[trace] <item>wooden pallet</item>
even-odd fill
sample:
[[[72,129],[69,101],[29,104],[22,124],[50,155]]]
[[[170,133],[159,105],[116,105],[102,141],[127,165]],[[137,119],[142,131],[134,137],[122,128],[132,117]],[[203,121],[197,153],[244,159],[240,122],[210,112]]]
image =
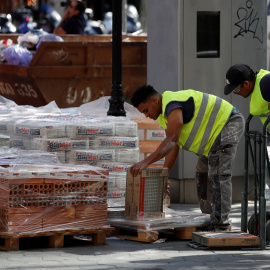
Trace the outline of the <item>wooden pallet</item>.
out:
[[[170,211],[164,218],[154,217],[142,220],[133,220],[122,218],[113,218],[108,219],[108,223],[113,227],[117,229],[114,232],[115,236],[119,238],[130,240],[146,242],[153,242],[159,239],[166,238],[189,240],[192,239],[192,233],[198,230],[199,232],[199,228],[208,225],[210,221],[209,215],[203,214],[194,214],[189,212],[181,211]]]
[[[257,236],[252,235],[245,232],[237,231],[232,231],[228,232],[196,232],[192,234],[192,241],[195,242],[199,243],[201,245],[212,248],[231,247],[259,247],[260,243],[260,238]]]
[[[177,228],[157,230],[150,230],[148,231],[142,228],[139,228],[136,230],[120,228],[115,227],[115,231],[109,236],[114,236],[121,239],[136,241],[143,242],[154,242],[162,238],[188,240],[192,239],[192,233],[197,231],[197,228],[195,227]]]
[[[72,237],[79,234],[82,235],[91,235],[91,245],[101,245],[106,244],[106,236],[110,234],[116,228],[110,227],[100,227],[102,228],[80,229],[76,229],[60,230],[54,231],[38,232],[20,233],[0,232],[0,250],[11,251],[15,251],[20,249],[20,240],[24,239],[28,240],[35,237],[36,243],[41,238],[47,238],[48,242],[47,247],[55,248],[59,248],[64,247],[64,239],[66,235]]]
[[[113,231],[112,235],[122,239],[137,241],[146,242],[153,242],[161,238],[175,239],[186,240],[191,240],[194,232],[199,232],[201,231],[201,227],[197,227],[193,226],[189,227],[184,227],[165,229],[154,229],[146,230],[146,228],[142,226],[135,229],[117,228],[119,227],[115,226],[115,230]],[[231,231],[231,227],[230,226],[229,231]]]

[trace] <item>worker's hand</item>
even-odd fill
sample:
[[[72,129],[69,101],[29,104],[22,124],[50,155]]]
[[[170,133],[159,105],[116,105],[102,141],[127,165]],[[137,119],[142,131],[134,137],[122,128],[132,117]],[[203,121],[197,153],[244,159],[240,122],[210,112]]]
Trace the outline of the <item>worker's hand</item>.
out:
[[[135,177],[142,172],[142,170],[148,167],[148,165],[144,160],[135,164],[130,167],[130,171],[133,176],[134,177]]]
[[[62,17],[63,21],[64,21],[70,18],[71,17],[70,14],[70,6],[68,6],[65,11]]]

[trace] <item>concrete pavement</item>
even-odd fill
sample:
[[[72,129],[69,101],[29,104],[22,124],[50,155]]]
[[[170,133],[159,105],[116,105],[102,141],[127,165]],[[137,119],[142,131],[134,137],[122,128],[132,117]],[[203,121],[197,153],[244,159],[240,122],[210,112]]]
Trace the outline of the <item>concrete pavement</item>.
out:
[[[85,245],[85,241],[81,241],[75,246],[67,246],[63,248],[56,249],[52,248],[40,248],[6,252],[0,250],[0,269],[25,270],[82,270],[95,269],[111,270],[122,269],[159,270],[190,269],[194,270],[215,269],[234,269],[239,270],[246,269],[263,270],[270,269],[270,246],[265,250],[243,248],[245,249],[223,250],[199,250],[189,247],[186,240],[168,240],[162,239],[153,243],[147,243],[117,239],[116,237],[109,237],[105,246],[97,246]],[[234,204],[231,217],[233,223],[232,230],[240,230],[241,214],[241,208],[240,204]],[[198,205],[186,205],[172,204],[172,209],[199,212]],[[253,206],[251,202],[249,207],[252,214]]]

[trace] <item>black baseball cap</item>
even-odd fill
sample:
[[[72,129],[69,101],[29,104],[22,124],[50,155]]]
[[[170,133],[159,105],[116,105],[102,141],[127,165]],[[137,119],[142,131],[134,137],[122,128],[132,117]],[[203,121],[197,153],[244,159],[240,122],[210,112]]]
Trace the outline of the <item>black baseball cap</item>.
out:
[[[231,93],[236,87],[244,82],[244,81],[249,80],[250,76],[250,72],[251,70],[249,66],[248,65],[240,64],[236,64],[229,68],[229,69],[226,74],[226,85],[224,89],[224,94],[227,95]]]

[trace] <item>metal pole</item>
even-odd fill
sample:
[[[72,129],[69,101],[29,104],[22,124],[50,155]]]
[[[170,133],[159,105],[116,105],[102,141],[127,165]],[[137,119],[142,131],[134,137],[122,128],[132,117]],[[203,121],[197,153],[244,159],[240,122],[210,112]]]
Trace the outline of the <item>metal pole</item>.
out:
[[[246,122],[245,131],[245,164],[244,183],[244,192],[242,192],[242,196],[241,213],[241,231],[246,232],[247,232],[248,207],[248,203],[249,183],[249,174],[248,170],[249,164],[248,153],[248,149],[250,140],[249,133],[249,125],[251,120],[253,116],[251,115],[250,114]]]
[[[262,173],[260,185],[260,228],[259,226],[260,233],[259,231],[260,239],[260,246],[261,250],[266,248],[266,208],[265,189],[265,170],[266,164],[267,146],[267,127],[270,121],[270,117],[268,117],[264,124],[263,129],[262,139],[263,143],[262,150],[262,164],[261,162]]]
[[[127,11],[126,13],[127,9],[127,0],[122,0],[122,31],[123,35],[127,35]]]
[[[122,0],[113,0],[112,3],[113,21],[112,44],[112,83],[111,98],[109,99],[110,105],[107,115],[118,116],[126,116],[126,113],[124,109],[124,103],[122,87],[122,47]]]

